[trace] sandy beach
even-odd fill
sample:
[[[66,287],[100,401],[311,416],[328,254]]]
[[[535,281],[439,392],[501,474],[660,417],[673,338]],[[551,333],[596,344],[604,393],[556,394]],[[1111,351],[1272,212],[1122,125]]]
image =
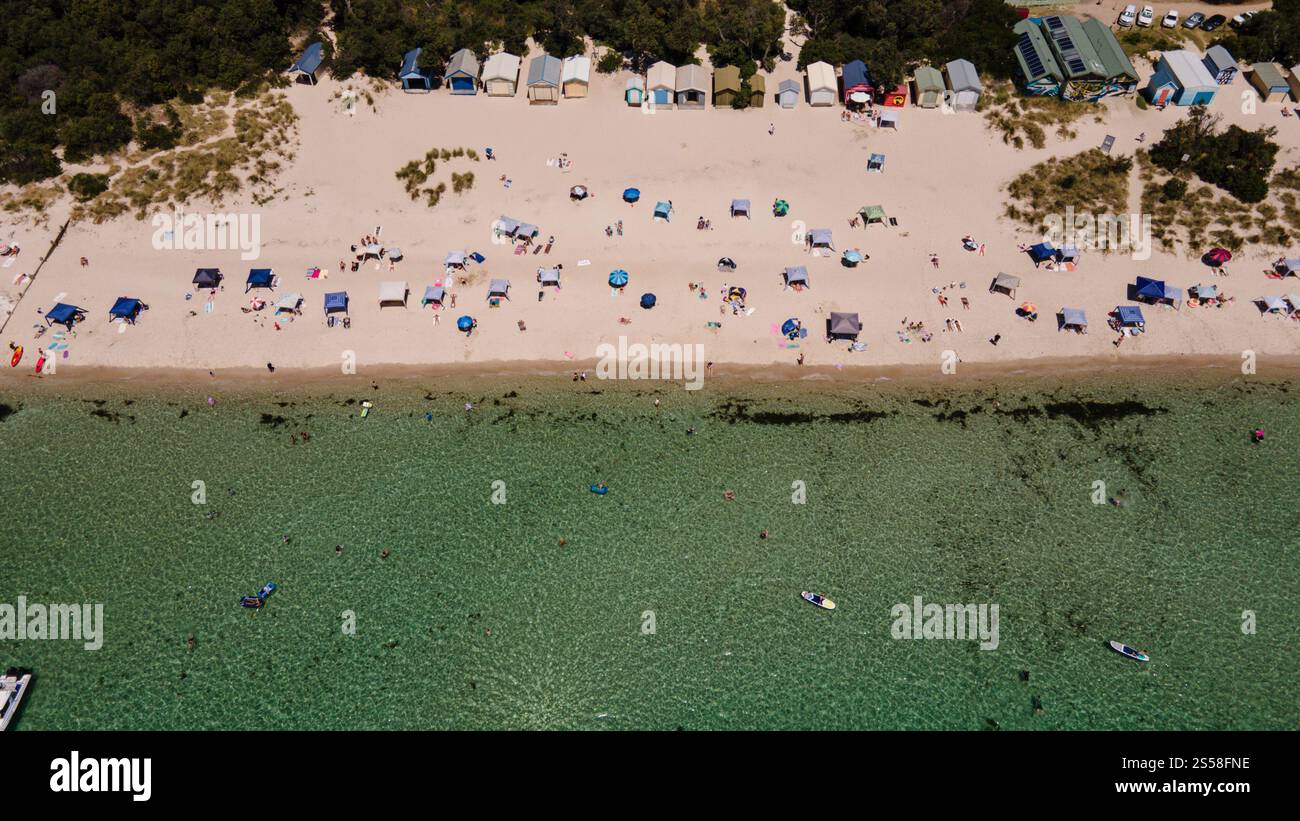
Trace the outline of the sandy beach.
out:
[[[35,353],[40,313],[62,300],[88,309],[57,363],[60,374],[79,368],[199,369],[338,368],[353,356],[360,374],[370,367],[523,362],[558,371],[592,361],[601,343],[702,343],[707,361],[755,366],[793,365],[802,354],[806,367],[939,367],[947,350],[964,363],[1016,363],[1042,359],[1116,363],[1140,357],[1239,357],[1253,350],[1262,362],[1300,356],[1300,323],[1261,314],[1251,299],[1297,289],[1263,275],[1278,249],[1240,253],[1222,278],[1192,258],[1153,250],[1149,259],[1085,251],[1076,272],[1036,269],[1019,247],[1041,240],[1003,217],[1006,183],[1045,157],[1074,155],[1114,135],[1117,155],[1155,141],[1186,109],[1138,110],[1130,99],[1113,99],[1098,108],[1105,120],[1079,119],[1076,138],[1022,151],[1003,144],[979,114],[902,108],[897,132],[841,121],[841,108],[719,110],[642,112],[621,102],[627,74],[593,75],[589,97],[534,107],[524,98],[407,94],[391,87],[348,110],[338,93],[372,88],[366,80],[297,85],[285,91],[300,119],[294,158],[276,182],[280,194],[269,203],[191,204],[185,211],[260,215],[261,247],[257,260],[243,260],[239,250],[155,250],[155,226],[128,216],[102,224],[74,223],[23,294],[12,280],[35,270],[71,207],[62,201],[42,226],[7,216],[0,230],[24,249],[2,278],[6,299],[20,302],[3,335]],[[1106,320],[1137,275],[1183,287],[1210,282],[1237,300],[1223,308],[1145,307],[1148,331],[1117,348]],[[394,172],[432,148],[494,149],[496,160],[442,162],[430,184],[473,170],[476,184],[463,195],[448,190],[434,209],[408,197]],[[1279,127],[1278,169],[1293,166],[1300,157],[1300,118],[1283,118],[1278,103],[1242,113],[1243,78],[1211,106],[1226,124]],[[270,299],[296,290],[305,297],[301,316],[276,324],[270,309],[247,314],[243,282],[251,268],[272,267],[281,282]],[[556,242],[549,253],[515,255],[510,245],[494,244],[492,225],[502,215],[533,223]],[[355,243],[379,228],[382,244],[403,250],[402,262],[368,261],[356,272],[337,269]],[[822,340],[831,311],[859,312],[865,351]],[[118,296],[138,297],[150,306],[136,325],[120,330],[107,311]],[[327,327],[322,295],[340,289],[349,292],[351,328]],[[1085,309],[1092,330],[1086,335],[1058,331],[1054,314],[1064,306]],[[448,279],[441,264],[447,251],[481,252],[486,261]],[[819,258],[806,252],[802,231],[831,228],[837,253]],[[411,292],[406,308],[378,306],[380,282],[404,279]],[[197,267],[221,268],[226,284],[214,297],[190,285]],[[424,288],[440,280],[456,296],[455,308],[420,308]],[[849,227],[856,210],[879,203],[898,224]],[[746,287],[748,314],[734,314],[722,304],[723,285]],[[782,270],[807,265],[811,287],[801,292],[783,287]],[[810,333],[794,348],[777,330],[786,318],[799,318]],[[988,291],[999,271],[1023,279],[1015,298]],[[491,308],[486,299],[489,279],[509,279],[511,299]],[[538,289],[537,269],[563,265],[562,289]],[[854,269],[842,266],[838,251],[858,247],[870,258]],[[728,217],[733,197],[752,201],[752,219]],[[631,278],[621,294],[606,284],[610,271],[622,268]],[[673,202],[671,223],[651,220],[656,201]],[[1014,312],[1026,300],[1039,307],[1040,319],[1030,324]],[[787,61],[768,80],[769,89],[798,74]],[[480,323],[469,339],[454,326],[463,313]],[[865,171],[871,153],[887,155],[883,174]],[[789,217],[774,218],[770,205],[778,197],[791,203]],[[641,202],[629,206],[619,195],[628,186],[641,189]],[[715,264],[724,255],[739,263],[736,272],[720,273]],[[573,203],[568,190],[587,185],[594,196]],[[920,321],[932,339],[912,331],[903,342],[898,332]],[[647,291],[659,298],[653,311],[637,305]],[[984,252],[962,250],[967,234]],[[705,299],[688,285],[703,282]],[[328,277],[307,279],[315,266]]]

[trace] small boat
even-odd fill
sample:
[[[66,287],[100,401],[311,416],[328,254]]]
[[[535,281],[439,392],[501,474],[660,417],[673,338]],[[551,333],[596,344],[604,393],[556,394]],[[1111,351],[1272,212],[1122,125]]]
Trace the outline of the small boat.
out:
[[[1147,662],[1151,659],[1147,653],[1130,647],[1117,641],[1112,640],[1108,642],[1111,649],[1124,656],[1140,662]]]
[[[30,684],[33,675],[31,671],[10,667],[0,679],[0,731],[6,730],[17,714],[22,699],[30,688]]]
[[[823,609],[829,610],[833,610],[837,607],[834,602],[828,598],[822,595],[804,591],[800,594],[804,600]]]

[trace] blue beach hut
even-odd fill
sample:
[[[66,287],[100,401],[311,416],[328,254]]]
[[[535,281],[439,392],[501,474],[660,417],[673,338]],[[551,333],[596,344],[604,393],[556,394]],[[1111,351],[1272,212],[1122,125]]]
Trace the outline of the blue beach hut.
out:
[[[318,41],[310,44],[302,53],[296,62],[290,67],[289,72],[293,76],[295,81],[313,85],[317,82],[316,73],[323,61],[323,44]]]
[[[416,48],[409,51],[404,55],[399,75],[403,90],[408,92],[415,91],[428,92],[432,90],[433,84],[432,71],[428,69],[420,69],[419,60],[423,48]]]
[[[79,307],[64,303],[58,303],[44,315],[48,327],[58,323],[70,329],[76,324],[74,323],[85,320],[85,311]]]
[[[332,292],[324,294],[324,311],[327,317],[333,313],[341,312],[347,315],[349,299],[347,292]]]
[[[475,95],[478,89],[479,63],[474,53],[468,49],[461,49],[452,55],[446,66],[444,78],[452,94],[461,95]]]
[[[119,297],[110,310],[110,322],[115,319],[121,319],[130,324],[134,324],[140,313],[147,307],[139,299],[126,297]]]
[[[274,278],[273,269],[268,268],[250,269],[246,284],[246,293],[255,288],[264,288],[273,290],[274,284]]]

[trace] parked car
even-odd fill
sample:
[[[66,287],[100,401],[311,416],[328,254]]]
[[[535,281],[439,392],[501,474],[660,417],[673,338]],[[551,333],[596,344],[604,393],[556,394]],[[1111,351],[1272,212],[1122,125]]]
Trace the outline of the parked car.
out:
[[[1234,29],[1240,28],[1244,23],[1246,18],[1241,15],[1235,15],[1229,23],[1229,26]]]
[[[1117,21],[1120,26],[1129,27],[1133,25],[1136,17],[1137,10],[1135,5],[1131,4],[1126,6],[1120,14]]]
[[[1207,19],[1202,25],[1201,29],[1206,32],[1211,32],[1222,26],[1226,21],[1227,19],[1224,15],[1216,14]]]
[[[1203,23],[1205,19],[1205,14],[1198,12],[1192,14],[1184,21],[1183,26],[1189,29],[1195,29]]]
[[[1167,28],[1174,28],[1178,25],[1179,19],[1179,12],[1176,10],[1170,10],[1162,19],[1161,26]]]
[[[1139,26],[1148,27],[1152,25],[1154,18],[1154,9],[1150,6],[1144,6],[1137,18],[1137,23]]]

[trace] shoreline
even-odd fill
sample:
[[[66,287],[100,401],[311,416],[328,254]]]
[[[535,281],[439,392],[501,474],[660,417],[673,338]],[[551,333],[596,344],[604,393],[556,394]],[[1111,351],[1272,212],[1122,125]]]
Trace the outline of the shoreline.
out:
[[[67,388],[139,387],[188,389],[199,385],[246,390],[336,390],[343,387],[368,387],[383,382],[414,383],[431,379],[455,382],[509,379],[554,379],[567,382],[575,370],[590,372],[585,385],[623,383],[649,391],[686,390],[680,380],[648,379],[601,380],[594,373],[597,359],[543,364],[530,360],[416,364],[393,363],[369,366],[354,374],[343,374],[336,368],[282,368],[272,374],[255,367],[214,369],[81,366],[58,372],[57,376],[37,376],[21,370],[0,374],[0,389],[18,394],[58,396]],[[929,387],[945,384],[976,387],[986,383],[1007,389],[1009,376],[1028,382],[1049,379],[1084,382],[1100,377],[1210,379],[1223,382],[1242,377],[1240,357],[1205,355],[1151,355],[1127,357],[1121,361],[1084,357],[1056,357],[990,362],[960,363],[955,374],[944,374],[936,366],[911,364],[836,366],[762,365],[718,362],[703,378],[705,392],[710,385],[833,383],[847,385],[882,384]],[[1300,356],[1263,356],[1250,378],[1268,382],[1300,380]]]

